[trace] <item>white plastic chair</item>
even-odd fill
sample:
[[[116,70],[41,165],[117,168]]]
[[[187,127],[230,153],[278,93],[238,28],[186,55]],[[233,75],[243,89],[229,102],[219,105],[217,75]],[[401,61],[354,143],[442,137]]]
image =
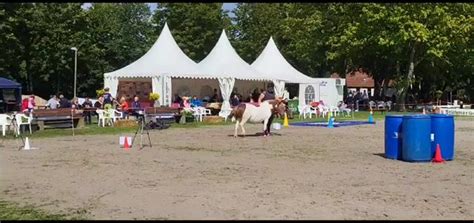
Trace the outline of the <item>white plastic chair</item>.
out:
[[[383,101],[379,101],[378,103],[377,101],[377,109],[385,109],[385,103]]]
[[[335,116],[339,115],[340,110],[339,109],[339,108],[335,106],[331,106],[329,110],[330,113],[331,111],[332,115],[332,116],[337,117]]]
[[[299,114],[300,119],[302,114],[303,115],[303,119],[306,119],[306,117],[308,114],[310,118],[312,118],[312,114],[317,114],[316,111],[312,110],[311,107],[312,106],[306,105],[300,105],[298,106]]]
[[[112,123],[113,125],[113,122],[109,112],[105,112],[107,111],[101,109],[97,109],[96,112],[99,116],[98,121],[98,126],[99,126],[106,127],[104,126],[108,123]]]
[[[203,120],[203,116],[207,116],[211,115],[211,110],[209,109],[204,108],[206,107],[196,107],[194,108],[194,112],[195,118],[196,116],[201,123]]]
[[[20,130],[22,125],[27,125],[29,126],[30,134],[32,134],[31,122],[32,122],[33,117],[31,112],[29,116],[27,116],[24,114],[16,114],[15,116],[17,127],[16,132],[17,130],[18,135],[20,135]]]
[[[2,135],[5,136],[6,134],[7,125],[8,126],[10,126],[12,118],[12,117],[6,114],[0,114],[0,124],[2,127]]]
[[[385,104],[388,110],[390,111],[392,106],[392,101],[387,101]]]
[[[123,117],[123,112],[118,111],[114,109],[111,109],[107,110],[107,111],[113,122],[112,121],[112,126],[114,122],[115,123],[117,119],[122,119]]]
[[[324,118],[324,116],[325,118],[330,111],[329,108],[323,105],[319,104],[318,107],[318,108],[320,112],[320,116]]]
[[[201,109],[199,107],[195,107],[189,110],[193,113],[193,114],[195,121],[202,121],[202,117],[203,115]]]
[[[369,107],[370,109],[374,109],[376,107],[376,103],[373,101],[369,101]]]

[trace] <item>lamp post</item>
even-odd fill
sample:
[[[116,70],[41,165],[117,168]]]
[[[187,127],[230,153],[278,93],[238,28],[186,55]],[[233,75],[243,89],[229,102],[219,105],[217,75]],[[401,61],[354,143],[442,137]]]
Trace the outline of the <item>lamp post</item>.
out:
[[[75,53],[74,74],[74,99],[76,96],[76,88],[77,72],[77,53],[78,49],[76,47],[72,47],[71,50],[73,50]]]

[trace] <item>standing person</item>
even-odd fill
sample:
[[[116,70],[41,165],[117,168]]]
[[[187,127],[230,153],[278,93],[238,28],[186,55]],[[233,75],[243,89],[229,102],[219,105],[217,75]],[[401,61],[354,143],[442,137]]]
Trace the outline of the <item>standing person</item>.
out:
[[[274,91],[273,93],[273,88],[269,87],[268,87],[266,91],[264,90],[263,89],[258,101],[259,103],[259,104],[264,101],[270,100],[274,100],[275,98]],[[267,132],[263,134],[266,134],[271,135],[271,129],[270,129],[272,122],[274,118],[274,116],[273,111],[269,119],[266,127],[267,131]]]
[[[28,112],[32,112],[34,108],[36,105],[35,100],[35,96],[33,95],[31,95],[28,100]]]
[[[103,96],[104,100],[104,105],[108,104],[113,105],[114,98],[112,96],[109,92],[109,88],[108,87],[104,88],[104,90],[105,92]]]
[[[359,92],[358,90],[355,94],[354,98],[356,109],[355,107],[355,111],[359,111],[359,105],[361,98],[360,90]]]
[[[211,96],[210,102],[218,102],[218,92],[216,88],[214,88],[212,98]]]
[[[362,97],[363,102],[364,106],[368,105],[369,99],[369,97],[366,90],[364,90]]]
[[[86,97],[84,102],[83,102],[82,106],[84,109],[83,114],[85,121],[86,124],[91,124],[91,119],[92,113],[91,109],[93,106],[92,101],[90,101],[89,97]]]
[[[104,97],[102,96],[100,96],[96,102],[95,101],[94,107],[98,109],[104,109]]]
[[[349,92],[348,98],[347,96],[345,103],[350,107],[348,108],[354,109],[353,101],[354,101],[353,97],[352,92]]]
[[[70,108],[71,106],[71,102],[70,104],[69,100],[66,99],[62,93],[59,97],[60,98],[59,103],[59,107],[62,108]]]
[[[100,96],[96,102],[95,102],[94,106],[96,109],[100,109],[103,110],[104,108],[104,100],[103,96]],[[96,115],[98,120],[99,120],[99,115],[96,111],[95,114]]]
[[[50,109],[56,109],[60,106],[59,105],[58,99],[56,95],[51,95],[50,99],[47,102],[46,106]]]

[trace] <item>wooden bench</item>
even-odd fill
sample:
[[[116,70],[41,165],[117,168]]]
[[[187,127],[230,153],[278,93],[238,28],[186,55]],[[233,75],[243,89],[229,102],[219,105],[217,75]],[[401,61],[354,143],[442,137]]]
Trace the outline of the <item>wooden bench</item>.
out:
[[[33,110],[33,120],[39,128],[39,130],[44,130],[46,127],[51,128],[72,128],[73,122],[75,128],[84,128],[84,119],[83,115],[82,110],[76,110],[72,113],[70,108],[60,108],[56,109]],[[25,114],[28,115],[30,114]]]

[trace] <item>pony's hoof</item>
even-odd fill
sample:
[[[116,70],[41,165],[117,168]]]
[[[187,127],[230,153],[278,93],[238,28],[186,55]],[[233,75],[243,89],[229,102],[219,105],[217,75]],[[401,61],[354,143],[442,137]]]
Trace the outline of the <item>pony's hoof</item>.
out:
[[[234,138],[237,138],[237,135],[234,135]]]

